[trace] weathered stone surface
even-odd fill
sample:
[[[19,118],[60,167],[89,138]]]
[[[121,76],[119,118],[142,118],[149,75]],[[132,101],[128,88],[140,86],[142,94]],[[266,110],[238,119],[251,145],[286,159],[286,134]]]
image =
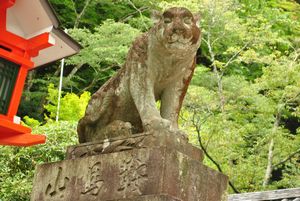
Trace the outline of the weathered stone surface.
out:
[[[180,7],[175,7],[167,10],[164,13],[155,15],[155,25],[146,33],[137,38],[134,42],[128,53],[124,66],[95,93],[93,95],[87,107],[85,115],[80,121],[78,125],[78,134],[80,143],[95,141],[118,136],[119,135],[144,132],[158,129],[162,129],[178,130],[178,115],[185,95],[196,65],[195,60],[196,53],[201,41],[201,32],[198,25],[199,17],[192,14],[188,9]],[[157,109],[156,103],[159,99],[161,103],[160,110]]]
[[[199,149],[195,147],[188,143],[185,134],[179,132],[161,131],[156,131],[145,133],[131,135],[130,137],[118,137],[95,142],[86,143],[74,146],[68,147],[67,152],[66,159],[72,159],[102,154],[117,152],[126,151],[134,149],[161,147],[163,146],[167,147],[171,147],[187,155],[193,159],[199,161],[203,161],[203,152]]]
[[[136,201],[149,200],[158,201],[162,200],[169,201],[220,201],[222,195],[226,188],[227,177],[219,173],[204,166],[199,160],[195,160],[171,146],[142,147],[130,150],[105,154],[101,154],[53,163],[41,165],[37,167],[31,201],[92,201],[96,200],[105,201]]]
[[[148,195],[146,196],[140,196],[138,199],[138,201],[183,201],[178,199],[177,199],[171,196],[165,195]],[[126,199],[110,200],[111,201],[137,201],[137,199],[135,198],[130,199],[124,198]]]

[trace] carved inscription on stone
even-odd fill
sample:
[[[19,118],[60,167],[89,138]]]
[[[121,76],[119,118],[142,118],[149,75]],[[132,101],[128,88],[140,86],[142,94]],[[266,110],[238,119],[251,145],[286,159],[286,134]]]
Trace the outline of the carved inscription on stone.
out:
[[[200,201],[203,200],[204,194],[203,196],[203,192],[199,190],[200,188],[201,181],[199,175],[194,175],[196,176],[191,177],[191,185],[192,189],[191,194],[195,199],[196,201]]]
[[[119,192],[122,193],[123,197],[127,197],[130,195],[142,195],[141,188],[145,181],[147,181],[148,177],[147,172],[147,166],[145,162],[135,157],[129,157],[122,162],[124,163],[120,165],[120,186],[118,189]]]
[[[52,180],[47,186],[45,193],[46,198],[50,198],[52,199],[55,197],[63,198],[64,196],[64,192],[67,186],[70,179],[67,177],[63,176],[62,171],[62,167],[59,167],[55,178],[53,182]]]
[[[97,196],[101,190],[102,190],[104,181],[103,180],[101,173],[101,163],[99,162],[94,163],[89,169],[88,177],[83,190],[81,193],[82,195],[89,194],[95,196]]]

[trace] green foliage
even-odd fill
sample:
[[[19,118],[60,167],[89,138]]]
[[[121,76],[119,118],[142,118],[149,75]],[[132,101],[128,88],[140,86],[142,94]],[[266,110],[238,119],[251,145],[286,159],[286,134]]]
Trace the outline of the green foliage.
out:
[[[148,30],[149,28],[153,26],[153,23],[151,19],[147,17],[143,16],[139,17],[128,20],[128,22],[132,27],[137,29],[143,31],[143,32]]]
[[[129,46],[137,35],[141,32],[127,24],[116,22],[112,20],[105,20],[101,26],[97,27],[93,33],[87,29],[74,29],[70,30],[70,34],[84,47],[80,53],[74,56],[67,60],[67,63],[70,64],[75,65],[79,63],[87,64],[95,69],[100,68],[101,64],[112,65],[120,65],[123,63],[128,50]]]
[[[89,92],[85,92],[79,96],[73,93],[68,93],[61,98],[60,108],[59,115],[59,119],[65,121],[78,121],[79,119],[83,117],[86,107],[90,98],[90,94]],[[44,106],[47,111],[48,113],[49,111],[49,116],[46,116],[46,119],[55,119],[57,114],[58,96],[58,91],[54,86],[53,84],[50,84],[48,88],[48,94],[47,101],[48,99],[48,104]]]
[[[40,124],[42,123],[37,120],[33,118],[28,117],[30,116],[25,116],[24,115],[23,120],[25,124],[26,125],[30,127],[36,127],[42,125]]]
[[[261,190],[267,163],[268,148],[270,137],[275,139],[274,155],[273,164],[279,163],[298,149],[300,144],[299,137],[292,134],[283,124],[274,132],[274,117],[277,111],[278,102],[267,97],[260,93],[260,87],[253,85],[240,76],[231,76],[224,77],[223,83],[224,89],[223,93],[226,98],[226,102],[224,111],[220,111],[220,102],[216,84],[207,83],[208,76],[213,80],[214,74],[206,70],[197,70],[196,74],[198,79],[196,85],[191,86],[184,107],[182,125],[190,134],[190,139],[192,143],[199,144],[196,128],[200,129],[200,134],[205,147],[213,157],[222,167],[224,171],[239,190],[248,192]],[[285,187],[295,187],[299,185],[298,174],[300,170],[295,158],[281,166],[276,168],[280,173],[282,178],[274,181],[267,187],[270,189]],[[204,162],[215,169],[214,164],[207,157]],[[276,71],[273,68],[272,72]]]
[[[47,95],[47,87],[49,83],[50,82],[54,82],[58,83],[58,79],[52,75],[51,77],[48,77],[48,75],[36,75],[35,79],[30,79],[30,76],[27,77],[27,82],[23,94],[20,107],[19,108],[18,112],[18,116],[29,116],[40,121],[44,120],[43,119],[43,105],[45,102],[45,98]],[[29,72],[29,76],[31,74],[38,74],[39,69],[37,69],[37,70]],[[27,86],[32,86],[30,87]]]
[[[229,175],[231,181],[237,190],[247,192],[268,189],[286,188],[299,186],[299,162],[297,158],[299,154],[299,127],[300,123],[299,114],[300,93],[299,80],[299,47],[298,22],[294,16],[298,14],[283,11],[279,5],[270,4],[265,1],[230,1],[208,1],[202,0],[200,7],[202,18],[201,24],[203,37],[201,49],[201,59],[205,58],[203,63],[196,71],[182,112],[181,126],[190,134],[190,141],[199,146],[198,133],[202,144],[202,148],[207,150],[210,155],[222,168],[223,172]],[[272,171],[267,186],[263,186],[267,166],[271,161]],[[270,140],[274,140],[273,157],[268,159]],[[215,164],[206,157],[205,162],[211,167],[216,168]],[[190,0],[188,1],[192,7],[194,1]],[[297,4],[293,5],[299,8]]]
[[[78,1],[70,0],[66,0],[62,1],[58,0],[50,0],[55,10],[58,14],[60,20],[63,26],[69,28],[87,28],[92,30],[104,21],[108,19],[112,19],[116,21],[123,21],[129,18],[139,17],[141,15],[135,10],[138,8],[143,8],[145,16],[149,16],[149,12],[147,7],[157,7],[156,2],[160,0],[145,1],[147,0],[134,0],[130,1],[126,0],[116,0],[118,1],[110,0],[76,0]]]
[[[76,9],[73,0],[62,0],[64,1],[58,0],[50,0],[51,4],[53,5],[61,23],[62,23],[64,27],[73,27],[76,19]]]
[[[111,20],[105,20],[100,27],[96,27],[93,33],[87,29],[73,29],[68,32],[83,46],[83,48],[80,53],[66,60],[66,64],[70,66],[75,66],[67,78],[68,83],[64,83],[71,86],[74,82],[78,83],[73,87],[76,87],[80,93],[84,90],[88,90],[95,91],[98,87],[94,89],[95,86],[102,84],[124,63],[127,52],[131,43],[140,32],[138,29],[133,28],[129,25]],[[77,73],[75,77],[75,73]]]
[[[179,0],[175,0],[173,1],[162,1],[159,3],[159,7],[163,10],[167,9],[171,7],[185,7],[192,11],[193,12],[199,12],[199,5],[202,3],[201,0],[189,0],[183,1]]]
[[[0,196],[0,200],[11,201],[29,201],[31,192],[35,166],[47,162],[53,162],[63,160],[66,152],[66,146],[77,144],[76,129],[76,122],[66,122],[62,121],[58,123],[49,123],[43,126],[37,127],[32,131],[35,133],[47,135],[47,142],[46,144],[23,148],[4,146],[0,147]]]

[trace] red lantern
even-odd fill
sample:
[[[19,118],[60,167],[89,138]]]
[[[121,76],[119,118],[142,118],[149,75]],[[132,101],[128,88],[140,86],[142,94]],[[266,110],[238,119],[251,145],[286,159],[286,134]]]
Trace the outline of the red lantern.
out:
[[[0,145],[27,146],[44,143],[47,138],[43,135],[32,135],[30,128],[20,125],[20,118],[16,116],[22,93],[25,81],[28,71],[44,64],[58,60],[64,57],[72,55],[80,51],[80,46],[65,33],[58,28],[58,21],[50,5],[47,0],[1,0],[0,3]]]

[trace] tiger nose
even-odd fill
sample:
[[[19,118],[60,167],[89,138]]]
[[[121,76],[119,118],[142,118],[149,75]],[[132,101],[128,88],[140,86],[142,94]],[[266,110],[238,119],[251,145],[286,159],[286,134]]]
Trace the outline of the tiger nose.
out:
[[[178,34],[182,34],[184,32],[184,28],[183,28],[179,26],[174,26],[172,32]]]
[[[177,34],[181,34],[185,31],[184,30],[183,26],[179,25],[174,24],[176,25],[173,26],[172,32]]]

